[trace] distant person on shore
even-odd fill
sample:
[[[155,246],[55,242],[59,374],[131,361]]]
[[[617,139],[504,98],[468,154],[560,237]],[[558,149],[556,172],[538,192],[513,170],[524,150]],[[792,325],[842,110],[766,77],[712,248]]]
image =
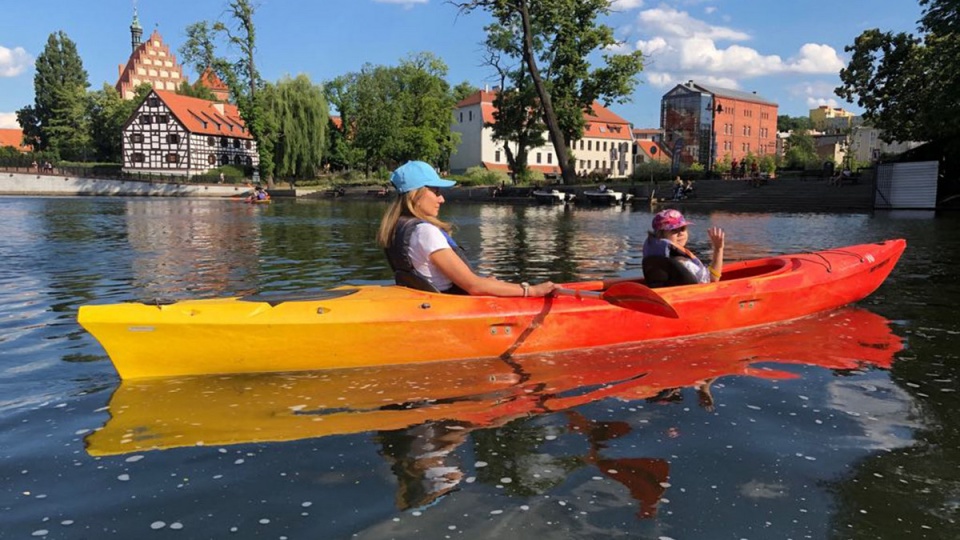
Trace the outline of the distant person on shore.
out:
[[[725,238],[724,230],[716,226],[707,230],[712,247],[711,265],[706,265],[691,251],[686,246],[689,239],[688,226],[692,225],[678,210],[668,209],[657,213],[652,220],[652,228],[643,246],[643,259],[657,257],[675,260],[700,283],[707,283],[720,280],[722,274]],[[647,274],[646,265],[643,272]]]
[[[452,226],[438,218],[440,207],[445,201],[441,189],[453,186],[456,182],[440,178],[432,166],[422,161],[411,161],[399,167],[392,173],[391,182],[398,191],[398,196],[388,208],[382,219],[377,238],[379,245],[384,248],[397,283],[416,288],[454,294],[486,295],[508,297],[540,297],[549,295],[556,287],[551,281],[535,285],[510,283],[491,277],[477,276],[470,267],[462,250],[451,237]]]

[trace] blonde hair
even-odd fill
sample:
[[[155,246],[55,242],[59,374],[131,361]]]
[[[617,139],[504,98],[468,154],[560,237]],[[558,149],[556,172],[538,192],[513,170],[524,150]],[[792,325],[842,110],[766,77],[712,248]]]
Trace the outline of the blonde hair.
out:
[[[378,244],[384,248],[389,248],[393,241],[397,225],[401,216],[407,216],[416,218],[432,224],[449,234],[453,231],[452,225],[433,217],[425,215],[417,209],[416,204],[428,188],[422,187],[399,195],[390,205],[382,218],[377,237]]]

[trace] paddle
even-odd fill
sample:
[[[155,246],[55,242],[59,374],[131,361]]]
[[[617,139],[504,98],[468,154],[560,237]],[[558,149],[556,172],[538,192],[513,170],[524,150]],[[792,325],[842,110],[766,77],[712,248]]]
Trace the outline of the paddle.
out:
[[[673,307],[654,291],[647,287],[638,283],[630,282],[624,282],[613,285],[604,291],[585,291],[559,288],[554,290],[555,295],[572,296],[579,298],[594,298],[602,300],[619,307],[658,316],[673,318],[680,318]]]

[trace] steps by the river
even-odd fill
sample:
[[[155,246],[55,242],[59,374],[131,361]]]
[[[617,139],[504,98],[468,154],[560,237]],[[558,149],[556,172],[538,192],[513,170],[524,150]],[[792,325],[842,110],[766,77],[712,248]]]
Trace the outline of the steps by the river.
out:
[[[872,178],[858,178],[856,182],[847,182],[840,186],[832,185],[825,179],[814,177],[784,177],[770,179],[758,187],[743,180],[703,180],[695,182],[694,196],[679,201],[671,200],[671,185],[662,183],[655,193],[659,206],[669,207],[714,208],[729,210],[760,211],[871,211],[874,203],[874,191]],[[635,204],[647,204],[650,186],[646,185],[636,190]]]

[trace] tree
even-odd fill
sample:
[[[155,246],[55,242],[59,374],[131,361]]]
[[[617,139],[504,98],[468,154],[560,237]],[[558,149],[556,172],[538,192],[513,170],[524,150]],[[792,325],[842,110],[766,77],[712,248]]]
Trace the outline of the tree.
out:
[[[258,151],[261,164],[273,163],[272,145],[262,142],[272,136],[275,140],[276,133],[266,135],[262,102],[257,90],[264,85],[255,64],[256,42],[256,30],[253,19],[255,11],[249,0],[230,0],[228,12],[233,25],[218,21],[211,25],[204,21],[192,24],[187,29],[187,40],[180,50],[182,61],[191,65],[200,73],[208,67],[213,69],[230,90],[232,98],[236,103],[247,129],[258,143]],[[239,58],[232,63],[215,54],[217,37],[224,37],[231,49],[239,52]],[[265,175],[268,184],[272,186],[272,177]]]
[[[790,132],[802,129],[805,130],[809,130],[813,129],[812,122],[809,117],[799,116],[801,117],[791,117],[787,115],[778,115],[777,120],[777,132]]]
[[[953,0],[918,0],[924,8],[918,29],[925,34],[920,37],[905,33],[895,34],[874,29],[864,30],[845,51],[853,53],[849,65],[840,72],[842,85],[836,89],[837,95],[862,107],[864,119],[881,130],[882,136],[887,142],[902,141],[958,140],[960,134],[960,68],[960,2]]]
[[[321,88],[313,84],[306,75],[301,74],[294,78],[285,77],[275,85],[268,84],[263,87],[264,124],[272,136],[263,142],[272,145],[273,162],[260,165],[266,175],[281,178],[313,178],[321,165],[326,139],[326,131],[329,117],[327,103]]]
[[[337,155],[355,165],[364,167],[367,173],[382,168],[389,168],[408,160],[422,160],[443,168],[459,142],[459,134],[450,132],[453,119],[454,95],[445,79],[447,67],[440,59],[429,53],[414,54],[396,67],[364,65],[359,73],[344,75],[324,85],[330,104],[337,109],[341,118],[340,134],[331,142],[341,146]]]
[[[199,80],[192,84],[184,80],[179,86],[176,91],[177,94],[185,96],[192,97],[209,101],[218,101],[212,90]]]
[[[28,106],[17,111],[17,118],[24,132],[25,141],[39,151],[52,151],[64,159],[81,159],[90,147],[90,143],[86,115],[86,89],[89,85],[87,76],[75,45],[64,32],[60,31],[49,35],[45,48],[36,59],[36,73],[34,79],[35,101],[33,106]]]
[[[808,164],[812,164],[818,162],[818,157],[814,139],[806,130],[800,129],[793,132],[787,141],[788,147],[785,154],[785,159],[788,167],[793,168],[806,168]]]
[[[101,90],[90,92],[87,99],[90,134],[92,142],[93,157],[98,161],[103,162],[118,163],[122,162],[122,132],[124,125],[142,101],[152,90],[152,86],[148,83],[144,83],[137,86],[134,97],[129,100],[123,100],[115,87],[105,83]]]
[[[636,75],[643,69],[643,57],[640,51],[623,55],[601,54],[601,66],[592,70],[588,57],[619,43],[614,39],[612,29],[597,22],[600,16],[609,14],[609,0],[472,0],[467,2],[453,2],[464,14],[479,9],[487,9],[501,27],[516,29],[517,50],[525,66],[537,95],[536,108],[540,109],[566,182],[575,182],[575,171],[568,152],[568,142],[579,139],[582,135],[584,124],[583,116],[595,101],[609,103],[626,101],[636,84]]]

